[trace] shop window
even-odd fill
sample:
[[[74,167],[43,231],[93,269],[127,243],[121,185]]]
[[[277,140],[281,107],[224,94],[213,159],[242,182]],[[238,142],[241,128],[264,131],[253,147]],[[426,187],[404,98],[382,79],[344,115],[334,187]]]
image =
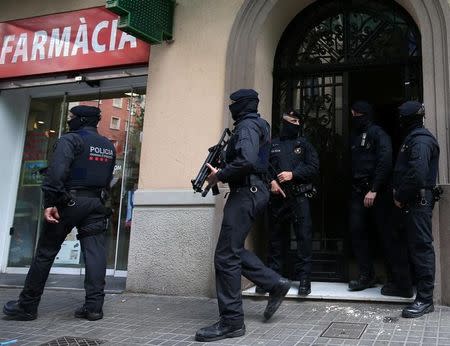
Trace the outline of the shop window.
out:
[[[122,108],[122,100],[124,99],[120,98],[114,98],[113,101],[113,107],[118,108]]]
[[[117,117],[112,116],[111,118],[110,127],[111,129],[118,130],[120,129],[120,119],[121,118]]]

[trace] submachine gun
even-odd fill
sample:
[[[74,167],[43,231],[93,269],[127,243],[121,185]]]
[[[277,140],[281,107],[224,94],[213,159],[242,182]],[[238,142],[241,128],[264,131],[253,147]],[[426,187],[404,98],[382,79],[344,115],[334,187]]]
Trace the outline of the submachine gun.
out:
[[[214,167],[220,167],[222,160],[222,154],[226,147],[231,136],[231,132],[227,127],[223,132],[221,137],[218,143],[208,149],[208,155],[205,161],[200,169],[198,174],[196,178],[191,180],[192,186],[195,192],[200,192],[203,198],[206,196],[211,188],[212,187],[208,184],[203,190],[203,186],[211,170],[207,167],[207,163]],[[212,188],[213,195],[217,195],[220,193],[216,184]]]

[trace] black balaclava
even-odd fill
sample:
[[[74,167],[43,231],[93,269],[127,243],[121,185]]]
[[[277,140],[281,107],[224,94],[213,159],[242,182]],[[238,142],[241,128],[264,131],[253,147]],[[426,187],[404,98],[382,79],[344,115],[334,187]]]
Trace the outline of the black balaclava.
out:
[[[417,128],[423,128],[423,118],[425,114],[425,110],[423,104],[419,102],[415,101],[408,101],[404,103],[399,107],[399,123],[401,135],[404,139],[410,132]]]
[[[292,123],[284,119],[282,119],[280,134],[280,138],[285,139],[294,139],[298,137],[299,133],[300,126]]]
[[[423,126],[423,116],[421,115],[410,115],[412,116],[405,117],[401,117],[399,123],[400,131],[401,135],[403,138],[405,137],[416,128],[422,128]]]
[[[235,102],[229,105],[229,109],[231,113],[233,120],[236,121],[240,118],[246,114],[251,113],[257,113],[258,103],[259,105],[258,93],[252,89],[240,89],[230,95],[230,99]]]
[[[75,131],[81,128],[83,125],[82,121],[80,117],[77,116],[71,119],[72,120],[67,121],[68,126],[70,131]]]
[[[367,130],[372,121],[373,110],[369,103],[365,101],[357,101],[352,105],[351,109],[356,112],[363,114],[359,116],[352,116],[352,126],[353,130],[359,133],[363,132]]]
[[[368,115],[364,114],[364,115],[352,117],[352,125],[354,130],[358,132],[364,132],[369,126],[371,122],[371,117]]]
[[[67,122],[70,131],[75,131],[85,126],[96,127],[100,119],[100,109],[96,107],[81,105],[80,106],[76,106],[70,109],[70,111],[75,117]]]

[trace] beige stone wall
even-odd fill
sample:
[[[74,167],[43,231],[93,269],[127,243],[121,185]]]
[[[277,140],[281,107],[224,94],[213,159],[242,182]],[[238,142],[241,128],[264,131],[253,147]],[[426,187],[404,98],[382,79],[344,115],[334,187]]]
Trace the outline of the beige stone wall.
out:
[[[32,0],[8,1],[4,0],[1,5],[0,18],[0,22],[16,19],[26,18],[45,15],[55,13],[64,12],[99,6],[103,6],[106,4],[106,0],[38,0],[40,1]]]
[[[439,217],[435,217],[433,221],[439,224],[439,239],[435,239],[435,248],[440,245],[438,250],[436,253],[436,261],[439,265],[441,270],[437,271],[436,290],[441,293],[439,303],[446,305],[450,305],[450,276],[446,270],[450,267],[450,247],[447,245],[450,244],[450,185],[443,185],[444,194],[438,204],[439,210]]]
[[[224,99],[225,60],[229,35],[232,25],[242,1],[238,0],[179,0],[176,7],[174,22],[174,42],[153,47],[151,53],[147,94],[149,100],[145,116],[143,145],[141,163],[139,189],[190,188],[190,179],[195,176],[207,153],[207,148],[216,143],[223,129],[225,112]]]
[[[285,0],[283,1],[278,1],[271,11],[259,34],[257,43],[255,59],[255,70],[258,71],[255,75],[255,87],[260,94],[260,112],[270,123],[272,115],[273,79],[273,70],[275,54],[277,46],[282,35],[287,26],[293,19],[300,12],[306,7],[315,1],[313,0],[302,1],[292,0]]]

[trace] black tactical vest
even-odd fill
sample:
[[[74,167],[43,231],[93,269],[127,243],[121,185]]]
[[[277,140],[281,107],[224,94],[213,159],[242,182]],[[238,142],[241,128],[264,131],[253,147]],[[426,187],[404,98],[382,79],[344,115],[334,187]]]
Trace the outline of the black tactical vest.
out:
[[[110,181],[114,167],[115,161],[115,149],[111,141],[95,132],[84,129],[81,129],[73,132],[81,137],[83,144],[82,150],[76,155],[71,167],[69,177],[66,184],[66,189],[83,189],[106,188]]]

